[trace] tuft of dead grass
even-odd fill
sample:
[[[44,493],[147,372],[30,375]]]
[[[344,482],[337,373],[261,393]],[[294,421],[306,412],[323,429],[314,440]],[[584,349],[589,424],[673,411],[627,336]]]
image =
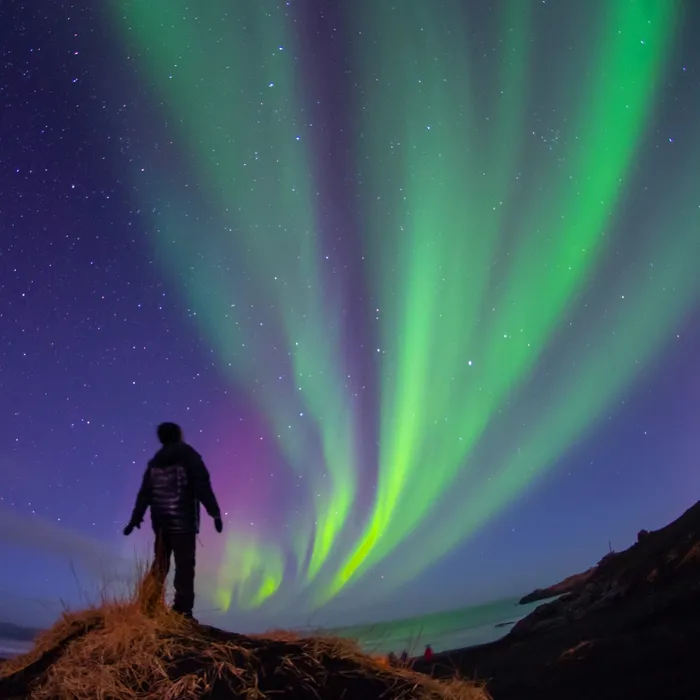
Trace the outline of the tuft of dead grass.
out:
[[[404,668],[391,668],[384,657],[365,654],[353,640],[322,636],[303,637],[282,630],[262,636],[244,636],[192,623],[167,609],[161,599],[155,601],[145,581],[129,601],[108,601],[79,613],[65,613],[56,625],[38,638],[31,652],[0,666],[0,696],[5,700],[20,698],[27,700],[214,700],[261,700],[268,698],[369,700],[375,698],[410,700],[488,700],[484,686],[459,680],[440,681]]]

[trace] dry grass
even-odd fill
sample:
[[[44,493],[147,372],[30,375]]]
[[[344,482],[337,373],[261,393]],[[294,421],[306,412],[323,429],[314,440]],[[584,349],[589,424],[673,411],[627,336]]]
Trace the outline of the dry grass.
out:
[[[366,655],[352,640],[320,636],[303,637],[283,631],[248,637],[194,624],[169,611],[150,591],[146,580],[129,599],[107,601],[79,613],[65,613],[56,625],[38,638],[31,652],[0,666],[0,696],[5,700],[191,700],[203,698],[218,700],[277,698],[367,700],[375,698],[410,700],[485,700],[489,697],[481,686],[456,679],[447,683],[406,669],[389,667],[385,657]]]

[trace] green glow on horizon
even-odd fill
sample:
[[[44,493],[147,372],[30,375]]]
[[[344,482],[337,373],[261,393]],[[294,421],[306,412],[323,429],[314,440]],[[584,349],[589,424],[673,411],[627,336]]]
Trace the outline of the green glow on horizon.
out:
[[[366,236],[377,262],[379,306],[393,323],[385,323],[379,480],[375,509],[365,531],[326,594],[330,598],[354,578],[389,555],[440,504],[458,474],[468,468],[468,456],[512,391],[524,381],[550,340],[562,315],[588,280],[603,247],[604,236],[649,117],[673,32],[676,9],[671,3],[608,3],[600,19],[589,68],[563,103],[573,105],[563,167],[550,167],[537,177],[540,192],[531,192],[527,209],[519,214],[518,240],[498,287],[487,276],[494,269],[502,219],[498,214],[513,174],[501,149],[503,142],[513,149],[513,135],[523,117],[522,100],[507,69],[493,90],[502,95],[500,118],[485,128],[464,128],[464,91],[445,80],[446,68],[435,57],[438,41],[462,79],[474,72],[462,55],[465,42],[458,32],[430,35],[437,27],[428,7],[417,3],[397,11],[385,5],[379,14],[376,3],[358,3],[374,17],[377,36],[392,35],[392,44],[413,52],[419,40],[426,50],[415,60],[397,51],[391,62],[383,61],[382,81],[368,88],[365,131],[373,130],[377,140],[362,139],[367,149],[385,154],[373,160],[373,188],[383,192],[391,182],[402,194],[395,221],[377,207],[369,219]],[[502,62],[521,66],[527,63],[527,23],[522,16],[527,5],[513,0],[504,19],[504,35],[511,38]],[[375,53],[384,47],[371,33],[355,44],[370,74],[381,61]],[[386,153],[387,133],[404,145],[403,160]],[[527,471],[528,477],[500,483],[511,497],[535,475]],[[455,544],[436,538],[430,546],[433,561]],[[488,311],[484,304],[484,291],[490,281],[496,303]],[[453,521],[462,539],[475,529]],[[400,257],[395,276],[387,275],[398,248]],[[595,419],[595,413],[577,416],[583,426]]]
[[[498,50],[482,60],[470,46],[470,29],[457,9],[437,15],[428,3],[357,0],[345,12],[354,29],[352,66],[358,81],[357,184],[371,297],[377,308],[380,357],[378,474],[375,499],[359,538],[344,548],[359,481],[357,416],[347,388],[341,312],[326,294],[316,189],[289,18],[270,0],[236,4],[234,28],[219,21],[229,4],[216,0],[197,8],[197,21],[183,0],[115,1],[125,36],[137,46],[170,121],[177,122],[199,196],[220,216],[200,219],[187,197],[178,200],[164,180],[146,194],[159,253],[233,380],[245,387],[273,427],[281,450],[313,499],[313,512],[299,514],[289,534],[269,543],[229,534],[215,596],[221,606],[256,607],[283,593],[287,550],[293,550],[300,588],[314,583],[315,602],[322,605],[371,569],[401,553],[385,578],[393,586],[406,582],[469,537],[536,482],[634,381],[639,367],[653,359],[699,289],[695,271],[679,240],[697,248],[697,210],[689,211],[644,254],[659,263],[652,278],[641,274],[619,282],[630,292],[611,303],[609,319],[579,344],[575,372],[562,370],[541,389],[547,400],[527,414],[528,422],[506,433],[512,403],[574,314],[614,242],[615,222],[656,101],[674,36],[678,5],[654,0],[598,3],[579,39],[582,66],[565,67],[552,89],[558,141],[549,147],[529,132],[539,60],[532,40],[537,5],[523,0],[505,1]],[[510,446],[484,478],[474,453],[495,435]],[[294,377],[293,393],[260,378],[262,369],[283,362]],[[244,260],[252,279],[233,280],[225,262],[230,255]],[[272,335],[261,328],[252,304],[274,318]]]
[[[284,562],[279,549],[255,542],[250,539],[234,535],[228,535],[226,543],[226,550],[219,574],[220,581],[215,594],[215,601],[225,611],[229,610],[234,599],[241,610],[259,606],[274,595],[279,589],[283,579]]]

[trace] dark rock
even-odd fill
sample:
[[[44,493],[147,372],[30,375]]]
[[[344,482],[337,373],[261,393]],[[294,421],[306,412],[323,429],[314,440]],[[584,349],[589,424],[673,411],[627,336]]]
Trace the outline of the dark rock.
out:
[[[564,595],[556,600],[542,605],[516,625],[507,636],[493,643],[440,655],[434,661],[436,676],[446,676],[458,669],[463,677],[488,679],[487,687],[495,700],[520,700],[525,697],[540,700],[611,700],[615,699],[656,700],[660,698],[679,700],[700,698],[700,675],[697,671],[697,651],[700,647],[700,501],[675,521],[660,530],[643,535],[626,551],[608,554]]]
[[[649,536],[650,532],[644,529],[643,529],[638,532],[637,537],[637,542],[641,542],[641,541]]]
[[[595,570],[595,567],[584,572],[570,576],[562,581],[547,588],[541,589],[537,589],[529,594],[520,599],[519,604],[526,604],[570,593],[584,587]]]
[[[504,621],[506,622],[501,622],[494,625],[495,628],[499,628],[512,626],[516,624],[518,622],[516,621]]]

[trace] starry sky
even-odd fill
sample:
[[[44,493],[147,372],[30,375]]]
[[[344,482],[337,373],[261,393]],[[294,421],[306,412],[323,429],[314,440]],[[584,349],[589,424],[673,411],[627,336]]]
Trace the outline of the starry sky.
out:
[[[155,425],[173,419],[206,461],[225,517],[224,535],[205,516],[198,553],[197,616],[228,626],[335,624],[419,614],[519,595],[594,564],[608,549],[628,547],[639,529],[662,526],[699,498],[700,168],[700,7],[692,0],[430,0],[260,0],[254,3],[114,0],[0,3],[0,476],[0,620],[45,625],[61,609],[128,586],[151,544],[149,528],[123,538],[143,469],[156,448]]]

